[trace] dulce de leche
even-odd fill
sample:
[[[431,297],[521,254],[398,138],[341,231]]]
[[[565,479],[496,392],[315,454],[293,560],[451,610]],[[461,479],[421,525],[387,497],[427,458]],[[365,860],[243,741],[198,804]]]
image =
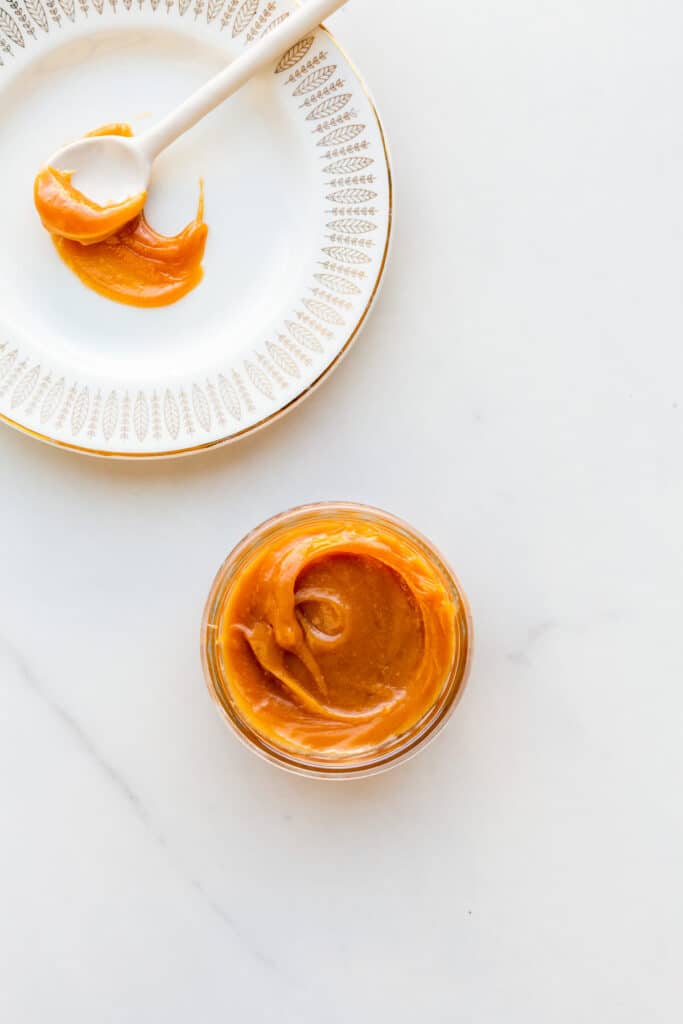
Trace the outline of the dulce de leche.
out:
[[[164,236],[149,225],[143,209],[147,195],[144,191],[117,203],[98,205],[72,185],[72,173],[47,166],[40,171],[34,182],[34,202],[42,223],[50,235],[60,257],[86,287],[118,303],[141,307],[160,307],[176,302],[199,284],[203,276],[202,263],[208,230],[203,218],[204,204],[202,185],[195,218],[176,236]],[[130,125],[110,123],[88,134],[132,136]]]
[[[464,667],[468,653],[468,615],[466,605],[440,564],[394,520],[368,509],[368,516],[321,505],[318,514],[289,514],[290,522],[265,533],[261,542],[255,542],[225,588],[215,623],[215,643],[219,657],[221,700],[252,734],[256,734],[266,746],[306,758],[342,759],[377,751],[415,730],[437,705],[457,665]]]

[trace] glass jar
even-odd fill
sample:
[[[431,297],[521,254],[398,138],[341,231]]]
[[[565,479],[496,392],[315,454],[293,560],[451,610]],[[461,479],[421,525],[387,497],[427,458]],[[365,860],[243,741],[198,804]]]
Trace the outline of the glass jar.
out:
[[[472,647],[472,623],[467,599],[456,576],[433,545],[405,522],[376,508],[350,503],[323,502],[299,507],[279,514],[252,530],[230,553],[215,577],[205,608],[201,633],[201,650],[204,672],[209,692],[223,717],[241,740],[263,758],[289,771],[315,778],[347,779],[375,774],[405,760],[433,739],[447,721],[464,689],[470,666]],[[436,699],[416,723],[400,735],[393,736],[371,749],[332,754],[316,751],[300,753],[277,746],[244,720],[231,696],[230,682],[225,669],[220,640],[220,627],[227,601],[240,574],[266,546],[294,527],[300,530],[333,519],[373,526],[382,534],[390,533],[425,559],[453,602],[455,642],[451,662],[444,671],[443,685]]]

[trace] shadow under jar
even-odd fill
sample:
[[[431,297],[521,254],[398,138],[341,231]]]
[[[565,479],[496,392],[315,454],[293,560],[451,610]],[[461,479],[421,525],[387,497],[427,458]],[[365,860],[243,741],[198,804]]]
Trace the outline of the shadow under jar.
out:
[[[210,694],[237,735],[262,757],[288,770],[313,777],[348,778],[374,774],[404,760],[429,741],[443,726],[464,688],[471,658],[472,628],[468,602],[455,575],[429,541],[400,519],[374,508],[348,503],[322,503],[289,510],[258,526],[237,545],[216,575],[205,609],[201,641],[203,665]]]

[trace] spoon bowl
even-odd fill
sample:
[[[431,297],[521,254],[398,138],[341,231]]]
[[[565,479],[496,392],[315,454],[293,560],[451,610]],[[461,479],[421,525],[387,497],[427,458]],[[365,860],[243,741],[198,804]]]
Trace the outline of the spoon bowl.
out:
[[[48,165],[58,170],[72,172],[72,185],[79,191],[101,206],[119,203],[132,196],[146,191],[151,171],[151,163],[144,151],[132,138],[114,135],[104,135],[84,138],[61,149],[50,158]]]

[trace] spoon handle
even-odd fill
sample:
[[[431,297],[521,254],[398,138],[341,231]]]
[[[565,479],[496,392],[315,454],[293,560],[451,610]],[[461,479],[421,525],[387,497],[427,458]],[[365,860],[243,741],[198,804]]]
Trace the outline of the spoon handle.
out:
[[[164,149],[211,111],[238,90],[252,77],[279,57],[288,49],[317,27],[321,21],[345,4],[348,0],[307,0],[304,6],[292,13],[279,25],[258,42],[251,45],[225,69],[217,74],[192,94],[179,106],[168,114],[156,125],[138,137],[137,144],[150,162]]]

